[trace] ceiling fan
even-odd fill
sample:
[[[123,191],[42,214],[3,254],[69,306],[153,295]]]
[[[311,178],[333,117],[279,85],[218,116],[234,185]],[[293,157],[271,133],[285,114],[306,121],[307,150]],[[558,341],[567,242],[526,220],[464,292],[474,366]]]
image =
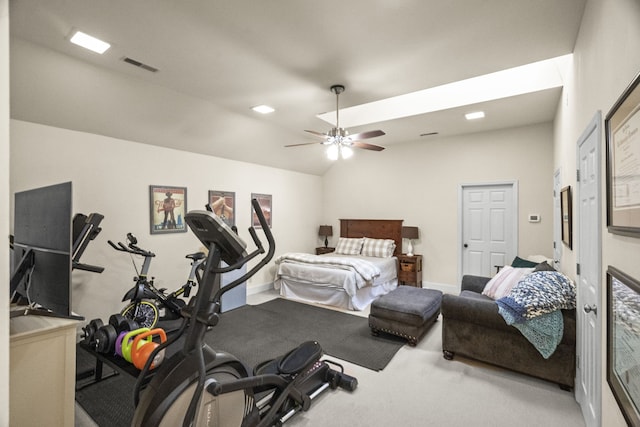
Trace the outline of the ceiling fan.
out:
[[[348,158],[352,156],[353,152],[352,147],[376,151],[383,151],[384,147],[363,142],[360,140],[381,136],[386,134],[381,130],[373,130],[350,135],[347,130],[339,126],[339,95],[344,92],[345,88],[343,85],[334,85],[329,88],[336,96],[336,126],[326,133],[309,130],[304,130],[324,140],[319,144],[328,145],[327,156],[332,160],[336,160],[340,154],[344,158]],[[318,142],[304,143],[287,145],[284,147],[291,147],[316,144]]]

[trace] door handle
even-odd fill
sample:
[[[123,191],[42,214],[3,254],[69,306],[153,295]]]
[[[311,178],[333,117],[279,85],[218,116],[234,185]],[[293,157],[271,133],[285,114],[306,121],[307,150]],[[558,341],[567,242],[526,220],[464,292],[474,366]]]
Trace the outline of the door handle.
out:
[[[466,243],[462,245],[464,246],[462,247],[467,248],[468,246],[468,244]]]
[[[590,306],[591,305],[585,304],[584,308],[583,306],[583,311],[588,314],[588,313],[593,312],[595,316],[596,314],[597,316],[597,307],[595,304]]]

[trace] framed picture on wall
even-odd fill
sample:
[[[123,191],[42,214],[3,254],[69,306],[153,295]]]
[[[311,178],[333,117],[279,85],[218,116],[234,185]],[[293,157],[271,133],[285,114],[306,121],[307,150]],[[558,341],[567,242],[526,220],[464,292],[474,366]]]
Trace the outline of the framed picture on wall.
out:
[[[625,91],[605,118],[606,149],[607,165],[607,225],[609,233],[640,237],[640,74],[639,74]]]
[[[640,353],[638,349],[640,345],[640,282],[610,265],[607,271],[607,379],[616,400],[628,424],[636,426],[640,424]]]
[[[571,250],[572,246],[572,205],[571,186],[566,186],[561,191],[561,215],[562,227],[561,231],[563,243],[567,245]]]
[[[256,199],[258,202],[261,208],[267,223],[270,228],[272,227],[272,196],[267,194],[251,193],[251,200]],[[255,228],[262,228],[257,216],[251,208],[252,226]]]
[[[209,206],[215,214],[223,220],[230,227],[235,226],[235,192],[217,191],[210,190],[208,193]]]
[[[163,186],[149,185],[150,205],[150,234],[187,232],[187,227],[184,218],[187,208],[186,204],[187,196],[187,187]]]

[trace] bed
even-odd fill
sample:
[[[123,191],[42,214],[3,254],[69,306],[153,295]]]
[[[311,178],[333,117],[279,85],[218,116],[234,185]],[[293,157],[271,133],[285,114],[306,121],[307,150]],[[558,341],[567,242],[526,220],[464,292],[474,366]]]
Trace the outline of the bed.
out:
[[[294,253],[287,253],[280,256],[275,260],[276,270],[274,285],[283,297],[328,305],[351,310],[363,310],[376,298],[389,292],[397,287],[398,260],[396,256],[402,251],[402,220],[340,219],[340,235],[335,252],[321,255]]]

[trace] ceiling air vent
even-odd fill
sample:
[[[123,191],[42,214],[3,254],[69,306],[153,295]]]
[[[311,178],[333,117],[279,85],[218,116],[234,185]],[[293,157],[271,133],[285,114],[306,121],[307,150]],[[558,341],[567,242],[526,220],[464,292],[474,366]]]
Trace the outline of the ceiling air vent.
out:
[[[146,70],[152,72],[156,72],[159,70],[158,69],[148,65],[141,62],[128,57],[124,57],[123,60],[125,62],[135,66]]]

